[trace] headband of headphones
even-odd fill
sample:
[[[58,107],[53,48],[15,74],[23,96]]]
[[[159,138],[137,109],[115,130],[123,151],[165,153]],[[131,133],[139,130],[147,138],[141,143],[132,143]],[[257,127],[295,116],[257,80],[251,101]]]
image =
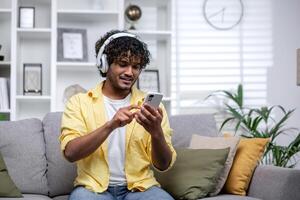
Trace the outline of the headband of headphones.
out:
[[[137,36],[133,34],[129,33],[121,32],[112,35],[105,40],[103,44],[99,50],[99,51],[96,58],[97,67],[104,73],[106,73],[108,68],[107,64],[106,55],[104,53],[105,47],[113,40],[120,37],[129,37],[136,38],[137,40]]]

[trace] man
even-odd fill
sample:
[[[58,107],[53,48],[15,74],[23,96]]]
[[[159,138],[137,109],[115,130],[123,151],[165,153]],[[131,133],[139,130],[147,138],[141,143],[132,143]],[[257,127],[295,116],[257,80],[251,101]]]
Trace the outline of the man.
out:
[[[145,94],[137,89],[134,85],[142,70],[149,62],[150,54],[145,43],[139,40],[135,35],[119,31],[112,31],[105,34],[96,44],[97,65],[102,76],[107,78],[93,89],[84,94],[72,96],[67,104],[63,115],[60,140],[61,144],[61,149],[66,159],[72,162],[77,162],[77,169],[78,175],[75,181],[75,188],[70,196],[70,200],[86,199],[104,200],[134,200],[138,199],[149,200],[169,200],[173,199],[168,193],[161,189],[152,172],[151,165],[158,170],[165,171],[172,166],[176,158],[176,153],[171,143],[171,132],[166,112],[162,104],[156,109],[149,105],[140,105]]]

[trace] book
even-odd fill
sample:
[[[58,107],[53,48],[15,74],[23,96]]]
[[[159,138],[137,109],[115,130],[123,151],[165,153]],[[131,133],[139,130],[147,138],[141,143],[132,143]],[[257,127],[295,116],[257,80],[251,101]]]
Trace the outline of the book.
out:
[[[0,77],[0,110],[9,110],[9,98],[8,83],[8,79],[3,77]]]

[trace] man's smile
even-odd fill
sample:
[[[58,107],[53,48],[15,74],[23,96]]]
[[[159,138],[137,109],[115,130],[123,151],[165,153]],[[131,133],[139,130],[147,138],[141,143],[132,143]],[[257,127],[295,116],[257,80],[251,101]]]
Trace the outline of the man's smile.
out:
[[[131,84],[133,82],[133,78],[127,77],[120,77],[120,79],[123,83],[127,84]]]

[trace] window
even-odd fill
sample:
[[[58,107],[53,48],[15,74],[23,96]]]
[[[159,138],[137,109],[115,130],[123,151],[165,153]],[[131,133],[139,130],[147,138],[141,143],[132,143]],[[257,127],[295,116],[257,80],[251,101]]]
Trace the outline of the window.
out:
[[[173,46],[172,80],[172,110],[172,114],[196,113],[205,112],[210,108],[209,104],[202,99],[213,91],[226,89],[227,90],[236,89],[238,84],[242,83],[244,87],[245,104],[249,106],[257,106],[267,104],[266,100],[267,94],[267,71],[272,65],[273,54],[272,45],[272,35],[271,0],[243,0],[244,8],[244,15],[241,23],[232,29],[224,31],[217,30],[207,24],[203,16],[202,8],[204,0],[176,0],[173,18],[174,40]]]

